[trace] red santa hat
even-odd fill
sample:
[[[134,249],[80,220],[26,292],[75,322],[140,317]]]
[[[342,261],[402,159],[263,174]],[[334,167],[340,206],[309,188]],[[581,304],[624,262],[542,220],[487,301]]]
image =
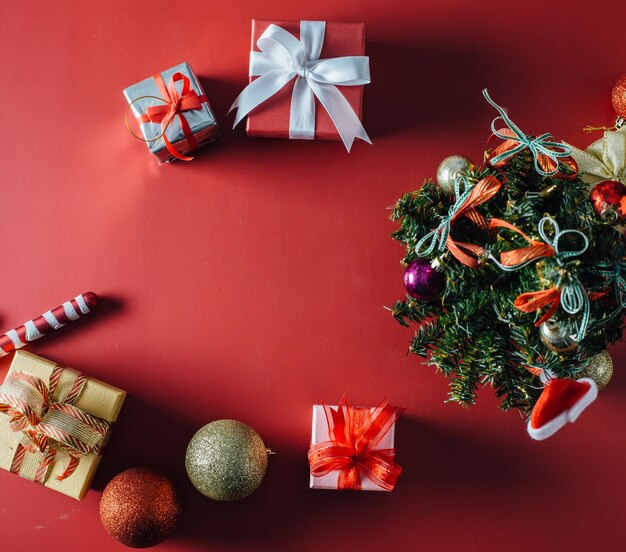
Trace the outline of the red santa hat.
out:
[[[591,378],[583,378],[576,380],[550,378],[545,380],[544,389],[533,409],[527,427],[529,435],[536,440],[542,440],[550,437],[569,422],[574,422],[578,417],[596,398],[598,391],[596,383]]]

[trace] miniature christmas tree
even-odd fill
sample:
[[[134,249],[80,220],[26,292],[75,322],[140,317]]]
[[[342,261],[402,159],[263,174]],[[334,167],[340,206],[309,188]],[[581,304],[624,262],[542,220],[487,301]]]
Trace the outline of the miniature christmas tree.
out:
[[[478,387],[491,384],[505,409],[516,408],[529,415],[550,379],[588,379],[590,362],[622,336],[622,310],[626,303],[626,286],[622,274],[626,268],[624,243],[620,223],[626,214],[626,185],[615,180],[592,201],[587,184],[581,178],[570,147],[545,134],[537,137],[525,135],[484,92],[486,98],[501,114],[492,124],[493,135],[503,141],[485,154],[485,165],[477,167],[458,155],[444,160],[438,171],[437,183],[426,181],[419,191],[404,195],[396,204],[391,218],[401,226],[392,236],[407,248],[403,263],[407,296],[392,307],[392,314],[401,325],[418,325],[409,351],[426,358],[450,380],[449,399],[465,405],[474,404]]]

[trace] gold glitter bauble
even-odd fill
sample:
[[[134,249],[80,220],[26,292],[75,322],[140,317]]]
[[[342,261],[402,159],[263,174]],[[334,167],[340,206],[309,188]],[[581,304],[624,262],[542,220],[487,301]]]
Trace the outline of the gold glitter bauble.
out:
[[[159,544],[177,527],[181,513],[181,506],[173,484],[167,477],[155,470],[148,468],[132,468],[122,472],[113,478],[104,489],[100,503],[100,518],[107,532],[124,545],[136,548],[145,548]]]
[[[455,181],[457,176],[463,172],[474,169],[473,163],[468,159],[459,155],[453,155],[444,159],[439,166],[436,175],[436,180],[439,187],[447,194],[452,195],[455,191]]]
[[[261,483],[266,473],[268,452],[260,436],[250,427],[236,420],[219,420],[208,424],[199,430],[190,441],[187,449],[185,462],[188,475],[193,485],[203,494],[212,499],[222,501],[231,501],[243,498],[251,494]]]
[[[585,377],[589,377],[596,382],[598,389],[603,389],[611,380],[613,373],[613,362],[608,351],[604,350],[591,358],[587,368],[581,373]]]

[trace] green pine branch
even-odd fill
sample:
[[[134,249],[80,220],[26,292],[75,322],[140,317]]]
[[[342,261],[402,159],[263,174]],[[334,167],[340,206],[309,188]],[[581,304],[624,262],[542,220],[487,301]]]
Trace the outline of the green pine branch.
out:
[[[623,258],[626,253],[619,230],[598,218],[588,197],[587,186],[577,178],[543,177],[535,172],[531,155],[526,151],[514,157],[501,169],[481,167],[467,174],[469,180],[474,181],[492,174],[503,184],[500,191],[488,202],[475,209],[488,219],[497,218],[506,220],[535,240],[541,240],[536,227],[543,216],[552,216],[562,229],[578,229],[589,238],[590,246],[584,254],[564,261],[549,256],[516,271],[506,272],[485,258],[480,259],[478,268],[469,268],[453,257],[449,251],[436,249],[428,257],[445,276],[446,285],[441,295],[428,301],[418,301],[408,296],[396,302],[390,310],[394,318],[403,326],[417,326],[408,352],[428,359],[450,382],[449,400],[465,405],[474,405],[478,389],[486,385],[492,386],[504,409],[516,408],[527,414],[541,393],[542,383],[527,367],[541,366],[558,377],[577,377],[590,357],[623,337],[622,315],[609,316],[617,307],[614,289],[598,271],[597,264]],[[591,317],[586,337],[572,353],[559,353],[549,350],[541,341],[535,324],[542,313],[523,313],[514,307],[515,298],[525,292],[539,291],[551,287],[563,273],[577,277],[588,291],[603,295],[590,301]],[[416,259],[415,246],[420,239],[439,224],[454,200],[431,181],[426,181],[418,191],[406,194],[394,206],[391,217],[399,226],[391,236],[405,247],[404,266]],[[524,237],[508,229],[484,230],[465,217],[452,224],[451,235],[456,241],[480,245],[498,259],[501,253],[530,245]],[[568,314],[560,307],[554,317],[559,324],[572,326],[579,322],[579,316]],[[561,246],[571,246],[566,235]]]

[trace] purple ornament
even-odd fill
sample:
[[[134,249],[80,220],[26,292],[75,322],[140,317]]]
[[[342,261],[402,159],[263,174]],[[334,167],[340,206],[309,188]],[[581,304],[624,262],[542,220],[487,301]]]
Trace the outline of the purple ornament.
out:
[[[409,264],[404,273],[403,280],[406,291],[411,297],[421,300],[430,300],[442,291],[444,287],[444,278],[442,274],[434,269],[428,260],[424,259],[419,259]]]

